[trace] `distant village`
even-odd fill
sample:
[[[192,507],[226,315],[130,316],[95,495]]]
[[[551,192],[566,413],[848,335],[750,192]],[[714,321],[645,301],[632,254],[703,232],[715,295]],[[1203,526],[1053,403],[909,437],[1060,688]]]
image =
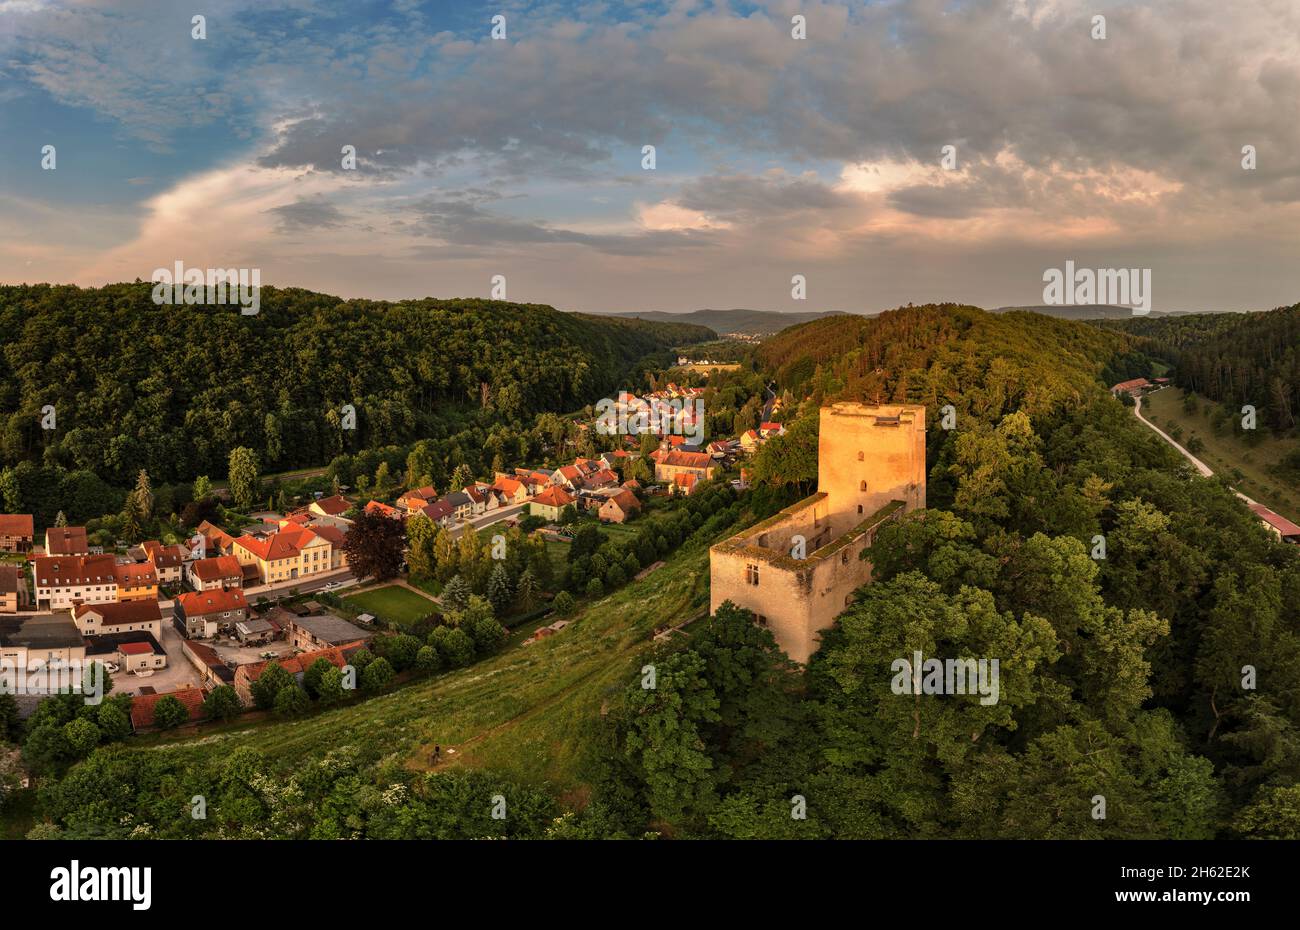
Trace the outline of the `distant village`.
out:
[[[701,390],[671,384],[643,396],[620,392],[615,404],[630,415],[658,413],[655,449],[644,454],[641,435],[625,435],[622,448],[554,467],[518,467],[441,495],[435,486],[410,487],[390,502],[319,494],[310,503],[286,513],[256,512],[248,525],[224,527],[205,519],[186,543],[166,545],[158,540],[119,544],[114,552],[89,543],[86,526],[50,526],[37,536],[32,514],[0,514],[0,677],[100,662],[118,678],[116,693],[134,693],[130,718],[136,731],[154,727],[153,707],[165,696],[175,696],[198,721],[206,694],[213,688],[229,684],[248,706],[254,685],[273,661],[298,678],[320,658],[341,669],[377,635],[373,616],[344,617],[309,596],[357,584],[343,548],[357,513],[377,514],[403,522],[419,514],[453,533],[535,517],[555,532],[569,511],[616,525],[636,518],[649,496],[686,497],[785,430],[781,424],[768,421],[738,437],[699,444],[667,428],[694,427],[689,409],[670,402],[697,398]],[[745,487],[748,471],[742,467],[734,485]]]

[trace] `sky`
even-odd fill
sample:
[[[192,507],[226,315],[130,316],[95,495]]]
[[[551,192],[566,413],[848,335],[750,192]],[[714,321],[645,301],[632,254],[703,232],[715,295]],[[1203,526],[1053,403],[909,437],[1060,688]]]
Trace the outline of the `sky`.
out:
[[[262,283],[367,298],[490,297],[494,276],[504,276],[507,299],[591,312],[725,308],[868,312],[947,299],[987,307],[1043,303],[1044,273],[1065,267],[1150,269],[1154,310],[1263,310],[1300,301],[1300,2],[1296,0],[1101,2],[1045,0],[550,2],[235,0],[0,0],[0,282],[104,283],[134,280],[173,266],[260,269]],[[793,276],[806,280],[805,300],[792,296]],[[194,15],[204,16],[205,38],[194,38]],[[355,147],[355,168],[344,167],[343,147]]]

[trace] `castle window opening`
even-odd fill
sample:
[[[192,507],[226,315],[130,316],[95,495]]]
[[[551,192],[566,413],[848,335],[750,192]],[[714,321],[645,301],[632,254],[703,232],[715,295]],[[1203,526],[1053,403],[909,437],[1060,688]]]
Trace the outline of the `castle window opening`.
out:
[[[859,451],[857,454],[857,458],[859,462],[865,461],[865,456],[863,451]]]
[[[748,584],[756,586],[759,584],[759,578],[758,565],[751,563],[746,565],[746,580]]]
[[[860,482],[860,492],[867,492],[867,482],[864,480]]]

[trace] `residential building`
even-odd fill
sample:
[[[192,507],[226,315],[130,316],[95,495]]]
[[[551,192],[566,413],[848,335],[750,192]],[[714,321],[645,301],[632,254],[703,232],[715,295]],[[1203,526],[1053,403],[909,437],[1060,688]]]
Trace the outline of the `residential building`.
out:
[[[47,556],[87,556],[91,554],[85,527],[48,527],[44,538],[45,552]]]
[[[238,559],[232,555],[227,555],[196,560],[187,564],[186,573],[190,586],[197,591],[202,591],[225,588],[242,588],[244,574]]]
[[[655,464],[655,480],[675,486],[674,490],[680,493],[690,493],[697,481],[706,481],[711,479],[717,466],[709,454],[702,452],[670,451]]]
[[[1130,380],[1124,381],[1111,386],[1110,391],[1113,395],[1127,394],[1133,397],[1138,397],[1154,386],[1145,378],[1136,378]]]
[[[22,553],[30,552],[34,544],[34,525],[33,514],[0,514],[0,551]]]
[[[525,503],[529,498],[529,489],[522,480],[505,475],[498,475],[491,487],[500,495],[507,506]]]
[[[420,512],[426,516],[437,526],[449,527],[456,522],[455,508],[445,499],[432,502],[421,508]]]
[[[114,562],[113,569],[116,580],[116,593],[118,601],[147,600],[158,601],[158,577],[151,563],[126,563],[118,562],[110,556],[103,556],[97,558],[108,558]]]
[[[762,439],[756,430],[751,429],[744,432],[740,437],[739,442],[742,452],[746,454],[753,454],[762,443]]]
[[[158,639],[162,636],[162,617],[158,601],[136,600],[132,601],[95,604],[77,604],[72,611],[72,617],[83,636],[98,636],[131,633],[147,633]]]
[[[183,569],[189,554],[185,548],[179,545],[163,546],[159,541],[146,541],[142,545],[149,563],[153,567],[159,584],[176,585],[182,581]]]
[[[606,499],[599,509],[598,514],[601,522],[623,523],[642,509],[640,502],[632,491],[625,489],[621,489],[614,495]]]
[[[245,645],[263,644],[276,639],[281,631],[278,625],[268,619],[245,619],[235,624],[234,631],[240,642]]]
[[[44,556],[36,558],[34,564],[35,599],[38,609],[54,610],[64,608],[69,609],[79,602],[90,604],[109,603],[118,601],[116,562],[111,555],[95,556]]]
[[[775,436],[784,435],[785,429],[782,424],[774,422],[764,422],[760,424],[759,431],[760,435],[765,439]]]
[[[411,490],[406,492],[397,499],[396,506],[404,510],[409,516],[421,511],[426,506],[435,502],[438,498],[436,489],[430,485]]]
[[[202,551],[198,554],[200,558],[232,554],[235,538],[216,525],[206,520],[197,527],[197,535],[202,537],[204,543]]]
[[[346,666],[351,655],[363,646],[362,642],[357,641],[310,651],[292,656],[241,665],[234,672],[234,686],[242,701],[250,707],[254,703],[251,687],[262,676],[272,663],[280,665],[300,683],[306,671],[318,660],[325,659],[337,668],[342,668]]]
[[[243,566],[255,566],[260,581],[265,584],[311,576],[330,570],[333,565],[333,547],[330,541],[317,527],[280,530],[264,537],[245,535],[234,541],[233,554]]]
[[[345,498],[339,495],[329,497],[312,502],[307,509],[314,515],[319,516],[340,518],[355,506]]]
[[[0,614],[9,613],[17,613],[26,601],[26,584],[25,571],[17,565],[0,565]]]
[[[352,642],[364,642],[373,638],[373,634],[365,631],[340,617],[328,614],[311,616],[295,617],[289,620],[286,632],[287,641],[295,648],[305,650],[320,649]]]
[[[398,520],[403,519],[406,515],[405,511],[382,503],[378,501],[372,500],[364,507],[364,513],[371,514],[377,513]]]
[[[230,588],[190,592],[179,595],[174,602],[173,621],[177,629],[184,637],[202,639],[211,638],[221,631],[233,629],[235,625],[245,620],[248,615],[248,603],[241,588]]]
[[[1300,526],[1260,504],[1249,504],[1251,510],[1277,538],[1285,542],[1300,544]]]
[[[529,511],[530,515],[538,516],[549,521],[558,521],[564,508],[574,503],[576,498],[559,485],[554,485],[537,494],[529,503]]]

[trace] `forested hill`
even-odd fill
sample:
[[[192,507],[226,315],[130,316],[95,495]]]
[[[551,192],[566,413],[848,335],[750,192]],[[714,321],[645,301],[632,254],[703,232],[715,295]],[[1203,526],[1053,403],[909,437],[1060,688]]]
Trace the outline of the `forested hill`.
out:
[[[237,306],[157,306],[147,282],[92,289],[44,285],[0,287],[0,467],[28,459],[93,471],[112,483],[129,486],[142,466],[157,480],[188,480],[199,474],[224,475],[228,453],[235,445],[251,447],[267,471],[322,464],[343,451],[407,442],[479,409],[500,422],[525,421],[537,412],[574,409],[616,389],[634,362],[672,346],[714,338],[705,327],[561,313],[548,306],[472,299],[389,301],[349,300],[299,289],[262,288],[260,314],[244,317]],[[349,403],[356,409],[356,433],[343,435],[339,411]],[[42,431],[41,416],[46,405],[54,406],[56,430]]]
[[[839,398],[954,405],[959,412],[970,412],[989,422],[1020,408],[1034,416],[1064,402],[1081,400],[1081,385],[1100,383],[1133,362],[1132,340],[1124,335],[1075,322],[1026,312],[992,313],[970,306],[948,304],[901,308],[873,318],[840,315],[788,328],[758,348],[759,359],[776,371],[776,381],[784,388],[811,393],[818,401]]]
[[[1175,383],[1234,408],[1248,403],[1259,409],[1262,421],[1279,431],[1294,429],[1300,421],[1300,304],[1267,312],[1236,314],[1201,314],[1152,320],[1141,319],[1105,324],[1149,339],[1149,350],[1175,364]]]
[[[757,335],[774,334],[789,326],[811,320],[846,315],[841,311],[801,311],[795,312],[740,309],[703,309],[679,314],[660,311],[642,311],[625,313],[618,316],[660,322],[685,322],[709,327],[719,333],[747,333]]]

